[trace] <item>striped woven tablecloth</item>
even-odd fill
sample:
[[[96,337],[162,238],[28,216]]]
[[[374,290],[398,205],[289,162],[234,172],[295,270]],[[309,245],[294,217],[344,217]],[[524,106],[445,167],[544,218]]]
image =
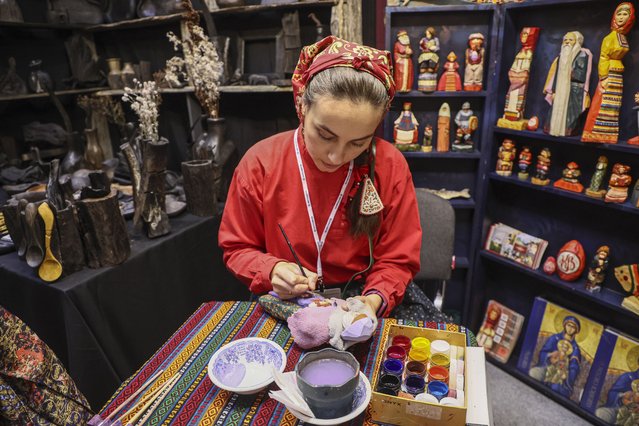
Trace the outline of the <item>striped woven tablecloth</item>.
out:
[[[271,318],[257,303],[243,302],[211,302],[202,305],[149,360],[132,376],[124,382],[103,408],[100,414],[104,418],[120,407],[123,402],[160,369],[164,370],[155,383],[139,395],[128,405],[132,406],[146,394],[154,391],[178,372],[180,378],[169,393],[154,408],[150,417],[143,415],[144,425],[247,425],[298,425],[298,421],[283,405],[268,397],[268,392],[274,385],[255,395],[240,395],[222,390],[213,385],[207,374],[207,365],[215,351],[230,341],[246,337],[262,337],[278,342],[287,354],[287,363],[285,371],[292,371],[304,352],[294,343],[286,323]],[[368,342],[355,345],[352,350],[369,379],[375,374],[375,361],[381,354],[385,345],[383,329],[395,323],[465,332],[464,327],[451,324],[430,323],[426,324],[390,319],[380,321],[374,337]],[[364,424],[371,425],[369,407],[365,413]],[[124,425],[134,416],[133,412],[121,420]],[[361,416],[354,424],[362,424]],[[120,410],[116,418],[127,410]]]

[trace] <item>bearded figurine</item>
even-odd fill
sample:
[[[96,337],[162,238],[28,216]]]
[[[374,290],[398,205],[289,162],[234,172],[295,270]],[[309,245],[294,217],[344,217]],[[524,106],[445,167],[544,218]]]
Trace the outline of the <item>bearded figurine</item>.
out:
[[[563,39],[560,56],[555,59],[551,66],[544,88],[545,99],[551,106],[548,119],[544,131],[554,136],[570,136],[579,133],[580,118],[590,105],[589,84],[592,68],[592,53],[587,49],[582,47],[584,39],[583,35],[577,31],[566,33]]]
[[[410,39],[406,31],[403,30],[398,32],[397,36],[397,40],[394,46],[393,54],[394,58],[394,79],[397,92],[408,92],[412,90],[413,82],[413,68],[412,57],[413,51],[410,45]]]

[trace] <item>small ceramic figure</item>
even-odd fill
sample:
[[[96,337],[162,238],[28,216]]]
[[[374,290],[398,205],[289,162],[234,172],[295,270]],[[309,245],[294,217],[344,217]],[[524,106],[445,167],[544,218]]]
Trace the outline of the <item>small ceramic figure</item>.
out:
[[[579,193],[583,192],[583,185],[579,181],[579,177],[581,176],[581,172],[579,169],[579,165],[575,162],[569,162],[566,167],[562,172],[562,177],[553,184],[553,186],[562,189],[573,192]]]
[[[25,83],[18,75],[16,69],[16,62],[14,57],[8,57],[8,69],[4,72],[0,72],[0,96],[6,96],[23,94],[27,94],[27,87]]]
[[[50,89],[54,89],[52,80],[50,76],[47,72],[41,70],[42,60],[37,59],[31,61],[29,65],[31,69],[28,84],[32,92],[37,93],[42,93],[46,92]]]
[[[439,110],[438,119],[437,152],[445,152],[449,151],[450,147],[450,120],[451,118],[450,107],[447,103],[443,103]]]
[[[458,72],[459,66],[457,62],[457,57],[455,53],[451,51],[447,57],[447,61],[444,65],[444,72],[440,77],[438,85],[437,90],[442,91],[462,91],[461,78]]]
[[[543,186],[547,185],[550,181],[548,177],[551,161],[551,151],[547,148],[543,148],[539,155],[537,157],[535,176],[532,177],[531,182],[536,185],[540,185]]]
[[[555,257],[551,256],[549,256],[546,260],[543,265],[543,271],[548,275],[552,275],[556,272],[556,268],[557,266]]]
[[[602,198],[606,195],[606,190],[602,188],[606,171],[608,166],[608,159],[604,156],[599,156],[596,166],[595,171],[591,179],[590,186],[586,189],[585,194],[590,197],[595,198]]]
[[[472,140],[473,133],[477,130],[478,124],[478,120],[474,113],[470,108],[470,102],[464,102],[460,111],[456,115],[454,120],[457,127],[455,140],[452,147],[452,151],[457,152],[467,152],[472,151],[474,147],[474,143]]]
[[[521,180],[527,180],[529,176],[528,170],[532,162],[532,153],[529,147],[525,146],[521,151],[519,156],[518,165],[519,170],[518,177]]]
[[[510,84],[509,88],[507,92],[504,113],[503,117],[498,120],[497,126],[507,128],[518,130],[523,130],[526,126],[527,122],[524,118],[524,112],[533,54],[536,47],[540,29],[539,27],[524,27],[520,34],[520,39],[522,47],[515,57],[515,59],[508,73]]]
[[[509,139],[505,139],[499,149],[498,154],[498,158],[496,168],[496,173],[503,176],[510,176],[512,173],[513,165],[516,153],[516,149],[513,141]]]
[[[604,245],[599,247],[596,252],[596,253],[591,262],[586,279],[586,283],[585,288],[591,292],[599,292],[601,289],[601,285],[604,281],[609,262],[609,255],[610,251],[609,247]]]
[[[433,27],[428,27],[425,32],[425,36],[420,41],[420,48],[422,52],[419,56],[418,61],[419,65],[418,90],[425,92],[434,92],[437,88],[437,73],[439,66],[439,58],[438,53],[440,49],[440,45],[439,40]]]
[[[412,90],[413,82],[413,76],[412,49],[410,45],[410,39],[406,31],[402,30],[397,33],[397,40],[394,46],[394,79],[397,92],[408,92]]]
[[[422,146],[422,152],[431,152],[433,148],[433,129],[432,125],[428,124],[427,124],[424,129],[423,141]]]
[[[583,35],[576,30],[565,34],[562,42],[561,53],[552,63],[544,88],[545,99],[551,107],[544,131],[554,136],[569,136],[578,133],[579,122],[582,114],[590,105],[589,84],[592,67],[592,54],[589,50],[582,47],[584,39]]]
[[[624,203],[628,196],[628,191],[631,181],[631,177],[629,173],[631,169],[630,166],[616,162],[613,167],[611,176],[609,182],[609,187],[604,199],[605,202],[618,203]]]
[[[639,92],[636,92],[634,96],[634,100],[636,105],[633,107],[633,111],[636,111],[637,115],[637,120],[638,130],[639,128]],[[628,140],[628,144],[633,145],[639,145],[639,135]]]
[[[415,146],[416,144],[418,149],[419,147],[417,143],[418,137],[418,128],[419,124],[411,109],[412,104],[406,101],[403,105],[403,110],[399,117],[394,121],[394,141],[400,150],[409,150]]]
[[[465,60],[464,91],[481,91],[483,87],[483,73],[485,50],[483,46],[484,44],[484,36],[480,33],[472,33],[468,39],[468,48],[466,49]]]
[[[564,245],[559,251],[557,257],[557,273],[562,280],[569,281],[575,281],[580,277],[585,267],[585,252],[582,245],[576,240],[571,240]]]
[[[626,36],[634,25],[635,17],[635,8],[630,2],[623,2],[617,6],[611,21],[611,31],[602,41],[598,66],[599,80],[587,118],[581,140],[585,142],[608,143],[617,143],[619,130],[619,113],[622,102],[623,88],[623,75],[624,67],[622,60],[630,49]]]
[[[526,130],[534,132],[538,130],[540,123],[540,119],[536,116],[532,116],[528,121],[526,125]]]

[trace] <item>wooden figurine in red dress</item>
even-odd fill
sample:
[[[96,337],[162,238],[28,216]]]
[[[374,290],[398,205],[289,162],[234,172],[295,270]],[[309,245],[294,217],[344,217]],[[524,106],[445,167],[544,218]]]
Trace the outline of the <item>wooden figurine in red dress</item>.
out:
[[[397,37],[397,41],[395,42],[393,54],[394,58],[394,79],[397,92],[408,92],[412,90],[413,84],[413,70],[412,55],[413,51],[410,45],[410,39],[406,31],[403,30],[398,32]]]
[[[551,161],[551,151],[547,148],[543,148],[539,155],[537,157],[536,169],[535,176],[532,177],[531,182],[536,185],[544,186],[548,184],[550,181],[548,177]]]
[[[628,196],[628,192],[631,181],[631,177],[629,173],[631,169],[630,166],[616,162],[613,167],[611,176],[609,182],[609,188],[604,198],[605,202],[618,203],[624,203]]]
[[[451,51],[447,57],[447,61],[444,65],[444,72],[441,76],[438,85],[437,89],[440,91],[461,91],[462,87],[461,78],[458,72],[459,66],[457,62],[457,57],[455,53]]]
[[[516,149],[513,141],[509,139],[505,139],[499,149],[498,154],[498,159],[496,167],[496,173],[503,176],[510,176],[512,173],[513,165],[516,154]]]
[[[406,101],[403,105],[403,110],[399,117],[394,121],[394,140],[396,147],[402,151],[415,151],[420,149],[418,142],[418,128],[419,124],[411,109],[412,104]]]
[[[519,158],[518,165],[519,169],[518,178],[521,180],[527,180],[529,176],[529,169],[532,162],[532,153],[529,147],[524,147],[520,153]]]
[[[562,189],[573,192],[579,193],[583,192],[584,187],[579,181],[579,177],[581,176],[581,172],[578,164],[574,162],[569,162],[562,173],[562,177],[553,184],[553,186]]]

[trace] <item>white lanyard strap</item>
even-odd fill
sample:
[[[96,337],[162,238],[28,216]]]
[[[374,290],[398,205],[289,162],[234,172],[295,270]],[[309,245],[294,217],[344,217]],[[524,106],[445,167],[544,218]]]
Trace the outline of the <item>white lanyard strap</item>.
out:
[[[308,215],[318,253],[317,260],[317,267],[318,281],[321,281],[323,276],[322,272],[321,253],[325,240],[341,202],[344,196],[353,171],[354,163],[352,159],[350,162],[348,172],[338,197],[334,205],[321,236],[321,239],[319,236],[312,206],[307,180],[298,143],[298,129],[296,129],[294,135],[294,147],[304,193]]]

